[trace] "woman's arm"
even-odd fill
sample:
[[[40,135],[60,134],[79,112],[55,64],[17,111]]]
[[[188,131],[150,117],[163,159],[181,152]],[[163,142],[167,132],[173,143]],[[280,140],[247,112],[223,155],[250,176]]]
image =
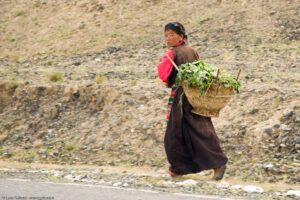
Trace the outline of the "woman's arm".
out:
[[[158,68],[158,75],[161,80],[166,83],[168,83],[168,78],[170,75],[172,71],[173,67],[172,63],[171,63],[167,57],[167,55],[164,55],[162,62],[158,65],[157,70]],[[171,48],[168,52],[168,54],[173,61],[174,61],[174,54]]]

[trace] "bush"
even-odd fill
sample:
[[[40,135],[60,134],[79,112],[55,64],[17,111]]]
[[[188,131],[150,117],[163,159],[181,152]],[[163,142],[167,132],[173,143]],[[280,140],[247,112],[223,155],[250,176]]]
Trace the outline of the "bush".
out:
[[[49,75],[49,80],[52,82],[56,82],[64,80],[63,79],[63,74],[60,72],[56,72],[54,73]]]
[[[27,12],[23,10],[20,10],[16,11],[15,15],[16,17],[25,15],[26,13]]]
[[[69,151],[73,151],[78,149],[76,145],[72,142],[68,143],[67,143],[65,147],[66,150]]]
[[[130,83],[131,86],[133,86],[137,85],[137,80],[131,80]]]

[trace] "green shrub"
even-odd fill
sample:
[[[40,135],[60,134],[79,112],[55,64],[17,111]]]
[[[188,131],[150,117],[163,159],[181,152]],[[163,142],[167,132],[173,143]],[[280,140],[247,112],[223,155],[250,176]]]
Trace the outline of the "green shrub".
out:
[[[24,16],[26,13],[27,12],[23,10],[19,10],[17,11],[16,11],[15,15],[16,17],[20,16]]]
[[[73,151],[78,149],[76,145],[72,142],[69,142],[71,143],[67,143],[65,146],[65,149],[68,151]]]
[[[44,63],[46,65],[53,65],[54,61],[55,60],[49,60]]]
[[[40,7],[41,5],[41,1],[39,0],[37,0],[34,4],[35,7]]]
[[[49,75],[49,80],[52,82],[56,82],[64,80],[63,79],[63,74],[60,72],[56,72],[54,73]]]

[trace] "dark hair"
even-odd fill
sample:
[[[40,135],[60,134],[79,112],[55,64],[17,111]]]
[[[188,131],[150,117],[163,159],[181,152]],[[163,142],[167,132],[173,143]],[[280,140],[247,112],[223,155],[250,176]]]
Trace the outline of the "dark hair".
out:
[[[167,23],[165,26],[165,31],[170,30],[174,31],[176,33],[179,35],[182,35],[180,34],[184,35],[184,39],[188,40],[186,39],[188,38],[186,33],[185,30],[185,29],[181,23],[177,22],[170,22],[172,23]]]

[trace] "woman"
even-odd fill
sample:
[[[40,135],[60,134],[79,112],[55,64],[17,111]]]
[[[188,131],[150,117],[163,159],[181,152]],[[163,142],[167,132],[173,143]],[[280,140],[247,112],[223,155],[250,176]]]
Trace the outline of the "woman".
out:
[[[173,176],[182,175],[193,173],[197,173],[203,170],[214,169],[214,180],[221,180],[223,177],[228,159],[221,149],[219,140],[216,134],[212,123],[211,118],[198,115],[191,112],[192,107],[183,93],[183,87],[175,85],[175,82],[177,71],[170,61],[169,58],[173,60],[178,66],[185,63],[194,61],[199,59],[197,52],[186,44],[187,36],[185,29],[180,23],[177,22],[173,23],[168,23],[165,27],[165,41],[169,48],[168,55],[163,56],[163,60],[158,66],[158,75],[167,85],[167,86],[172,88],[171,94],[168,105],[167,126],[164,141],[165,149],[169,163],[170,163],[169,174]]]

